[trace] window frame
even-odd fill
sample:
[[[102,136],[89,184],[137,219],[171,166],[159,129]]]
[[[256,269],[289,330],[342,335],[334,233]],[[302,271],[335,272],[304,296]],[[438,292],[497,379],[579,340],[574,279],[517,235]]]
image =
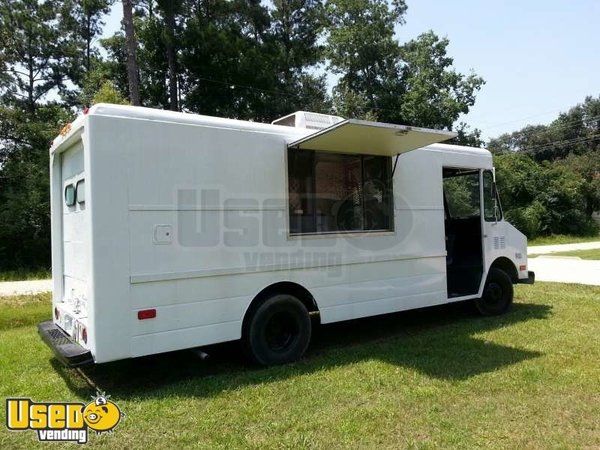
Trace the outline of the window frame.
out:
[[[77,204],[83,204],[86,202],[85,193],[85,178],[80,178],[75,184],[75,199]],[[80,189],[80,185],[83,184],[83,190],[84,188],[83,195],[83,200],[80,200],[79,195]]]
[[[70,208],[75,207],[76,203],[77,203],[76,198],[76,189],[75,185],[71,182],[66,184],[65,185],[63,192],[63,199],[66,206]],[[70,204],[67,198],[67,191],[70,187],[73,191],[73,200]]]
[[[494,177],[492,170],[488,169],[482,170],[481,178],[482,198],[483,218],[485,222],[499,222],[503,220],[503,213],[502,209],[499,195]],[[488,219],[485,208],[486,204],[486,198],[484,178],[488,173],[491,177],[492,183],[492,187],[496,204],[498,211],[498,216],[494,216]]]
[[[364,154],[336,152],[332,154],[343,156],[359,157],[361,166],[361,178],[362,184],[361,189],[364,188],[364,157],[370,157],[377,156],[387,158],[386,171],[388,175],[389,189],[389,228],[372,230],[345,230],[302,232],[293,232],[291,225],[290,202],[290,152],[311,152],[315,154],[326,153],[333,153],[309,149],[303,149],[301,150],[288,148],[285,154],[285,175],[286,179],[285,206],[286,211],[285,216],[288,240],[308,238],[323,238],[345,236],[357,237],[366,235],[375,236],[391,235],[395,234],[395,219],[394,196],[393,191],[394,185],[392,165],[392,157]],[[361,197],[361,207],[364,221],[364,194]],[[314,184],[316,180],[313,172],[311,182]]]
[[[484,213],[483,209],[484,205],[482,196],[483,190],[482,170],[478,168],[472,168],[448,166],[443,166],[442,171],[442,190],[444,214],[451,220],[457,220],[473,218],[477,217],[481,219]],[[464,217],[462,216],[456,216],[451,213],[451,202],[448,201],[447,191],[444,184],[446,179],[449,179],[467,176],[471,176],[476,174],[478,186],[478,215],[472,215]],[[445,169],[458,171],[451,176],[444,176],[444,171]]]

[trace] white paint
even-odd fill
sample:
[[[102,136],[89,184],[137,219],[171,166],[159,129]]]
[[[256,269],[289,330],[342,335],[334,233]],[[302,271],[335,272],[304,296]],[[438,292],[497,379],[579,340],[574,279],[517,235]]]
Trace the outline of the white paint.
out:
[[[447,297],[442,171],[444,167],[492,170],[492,156],[487,150],[436,144],[400,155],[393,182],[395,230],[386,232],[289,236],[287,208],[287,144],[313,133],[306,129],[202,116],[127,106],[97,105],[73,123],[69,133],[56,139],[51,149],[53,288],[53,305],[87,327],[88,345],[97,363],[239,339],[243,317],[252,300],[265,287],[281,281],[295,282],[308,289],[316,300],[323,324],[460,300]],[[525,237],[506,222],[481,224],[484,229],[484,270],[479,295],[489,266],[499,255],[509,258],[516,267],[527,264]],[[84,178],[86,193],[85,210],[65,210],[62,192],[66,182]],[[155,319],[137,320],[137,311],[152,308],[158,312]],[[489,243],[504,235],[505,248],[495,248]],[[85,296],[85,311],[72,296]],[[526,279],[526,269],[518,274]],[[196,233],[203,226],[204,236]]]

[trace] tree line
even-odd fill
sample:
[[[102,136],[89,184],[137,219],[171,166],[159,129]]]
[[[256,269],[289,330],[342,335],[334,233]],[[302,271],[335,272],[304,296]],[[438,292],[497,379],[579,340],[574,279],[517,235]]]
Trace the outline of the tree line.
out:
[[[461,74],[453,68],[453,59],[447,54],[448,40],[429,32],[403,44],[395,39],[394,28],[403,25],[407,7],[404,0],[277,0],[124,0],[115,6],[123,9],[122,30],[104,38],[103,28],[113,0],[0,0],[0,267],[49,265],[49,216],[48,145],[59,129],[85,107],[100,101],[131,104],[258,121],[269,121],[299,109],[436,128],[457,129],[466,140],[478,132],[456,122],[460,114],[468,112],[484,80],[474,74]]]
[[[403,0],[122,0],[0,0],[0,269],[49,266],[50,250],[48,147],[60,129],[86,107],[98,102],[123,103],[225,117],[267,122],[297,110],[307,110],[337,115],[457,131],[456,143],[483,146],[480,131],[458,121],[460,116],[469,112],[484,81],[474,73],[459,73],[453,66],[453,59],[448,53],[449,40],[429,31],[407,42],[399,42],[394,31],[405,23],[407,3]],[[530,142],[504,136],[492,142],[495,149],[508,155],[526,153],[525,147],[541,146],[553,138],[551,133],[544,139],[532,133]],[[123,11],[122,28],[109,37],[103,33],[108,14],[115,6]],[[515,215],[531,218],[530,197],[523,196],[513,205],[505,198],[505,208],[519,210]],[[555,232],[554,225],[544,225],[544,233]]]
[[[529,125],[515,132],[504,134],[490,141],[488,147],[494,154],[500,196],[508,219],[530,237],[552,234],[564,234],[591,235],[599,233],[597,224],[592,217],[593,213],[600,211],[600,97],[586,97],[583,102],[562,113],[548,125]]]

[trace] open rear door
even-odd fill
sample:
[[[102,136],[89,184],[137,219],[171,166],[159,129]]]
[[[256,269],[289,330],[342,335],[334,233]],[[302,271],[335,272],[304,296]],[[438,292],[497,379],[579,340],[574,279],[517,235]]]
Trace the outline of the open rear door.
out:
[[[393,156],[432,144],[444,141],[455,137],[457,133],[445,131],[368,121],[349,119],[287,144],[289,148],[350,154],[352,153],[385,156]]]

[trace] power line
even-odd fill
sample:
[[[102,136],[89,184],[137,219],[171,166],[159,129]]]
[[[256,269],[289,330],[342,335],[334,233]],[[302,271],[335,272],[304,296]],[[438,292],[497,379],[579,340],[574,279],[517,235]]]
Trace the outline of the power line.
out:
[[[510,133],[505,133],[513,137],[526,136],[530,136],[535,137],[543,134],[548,132],[552,130],[566,130],[570,128],[573,128],[579,125],[583,122],[600,121],[600,115],[594,116],[588,118],[574,119],[570,121],[557,124],[553,125],[540,125],[546,128],[533,133],[523,130],[517,131]],[[583,125],[585,128],[585,123]]]
[[[573,119],[569,121],[560,123],[554,126],[560,128],[567,126],[570,126],[577,125],[582,122],[599,120],[600,119],[600,115],[589,117],[587,118],[583,117],[579,119]],[[540,125],[539,126],[548,127],[551,125]],[[559,119],[558,118],[553,121],[554,122]],[[514,132],[517,133],[521,133],[519,132]]]
[[[519,151],[527,151],[544,149],[559,146],[572,145],[596,139],[600,139],[600,133],[596,133],[590,136],[575,138],[565,140],[553,141],[543,144],[527,147],[519,148]]]

